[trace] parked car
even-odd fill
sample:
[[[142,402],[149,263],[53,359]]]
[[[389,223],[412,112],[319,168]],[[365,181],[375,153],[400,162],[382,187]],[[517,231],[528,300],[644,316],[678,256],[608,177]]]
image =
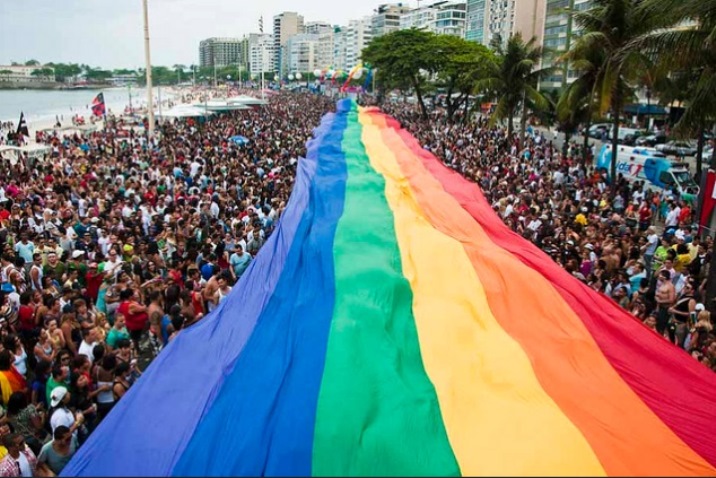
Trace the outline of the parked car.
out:
[[[667,142],[667,136],[663,133],[658,133],[652,134],[645,136],[639,137],[636,141],[636,145],[641,146],[655,147],[656,145],[663,144]]]
[[[693,142],[680,140],[672,140],[662,144],[656,145],[656,149],[664,154],[668,154],[682,156],[694,156],[697,150],[696,146]]]
[[[611,126],[609,123],[596,123],[589,126],[588,134],[589,138],[602,139],[606,132]],[[582,129],[581,134],[584,134],[584,129]]]
[[[638,129],[625,127],[620,127],[618,133],[618,137],[620,145],[621,144],[632,146],[635,144],[636,139],[645,134],[643,131]],[[613,129],[612,127],[608,132],[606,136],[607,141],[611,141]]]

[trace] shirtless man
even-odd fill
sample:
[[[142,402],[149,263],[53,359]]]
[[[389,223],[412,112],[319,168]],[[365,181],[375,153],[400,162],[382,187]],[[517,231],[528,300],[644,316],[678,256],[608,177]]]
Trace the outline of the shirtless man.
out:
[[[676,298],[676,291],[671,279],[671,273],[667,270],[661,270],[659,274],[655,296],[658,308],[657,322],[656,326],[657,332],[661,335],[663,335],[668,325],[669,319],[669,308],[673,306]]]

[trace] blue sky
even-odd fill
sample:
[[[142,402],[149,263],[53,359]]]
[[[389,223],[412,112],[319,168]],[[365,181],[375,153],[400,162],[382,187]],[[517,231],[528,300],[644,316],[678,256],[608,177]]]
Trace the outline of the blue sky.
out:
[[[84,63],[99,67],[134,68],[144,64],[142,9],[142,0],[0,0],[0,65],[34,58],[42,62],[67,62]],[[388,1],[374,0],[149,0],[150,34],[152,45],[152,63],[156,65],[190,64],[198,62],[198,42],[212,36],[237,36],[258,31],[258,19],[263,14],[265,31],[270,33],[273,15],[285,11],[296,11],[304,16],[307,21],[323,20],[335,24],[345,24],[348,20],[368,15],[380,4]]]

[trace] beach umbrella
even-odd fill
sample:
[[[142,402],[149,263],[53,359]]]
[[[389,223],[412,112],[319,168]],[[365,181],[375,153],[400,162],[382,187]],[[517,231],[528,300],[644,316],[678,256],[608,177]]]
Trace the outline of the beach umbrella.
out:
[[[240,135],[236,135],[228,139],[232,142],[240,146],[244,146],[244,145],[248,144],[249,140],[245,137]]]

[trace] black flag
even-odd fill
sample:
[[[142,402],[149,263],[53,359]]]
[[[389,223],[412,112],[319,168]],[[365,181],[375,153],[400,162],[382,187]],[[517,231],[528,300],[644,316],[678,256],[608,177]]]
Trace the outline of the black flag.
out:
[[[24,115],[24,112],[21,112],[21,114],[18,126],[17,133],[18,135],[22,134],[23,136],[27,136],[29,137],[30,135]]]

